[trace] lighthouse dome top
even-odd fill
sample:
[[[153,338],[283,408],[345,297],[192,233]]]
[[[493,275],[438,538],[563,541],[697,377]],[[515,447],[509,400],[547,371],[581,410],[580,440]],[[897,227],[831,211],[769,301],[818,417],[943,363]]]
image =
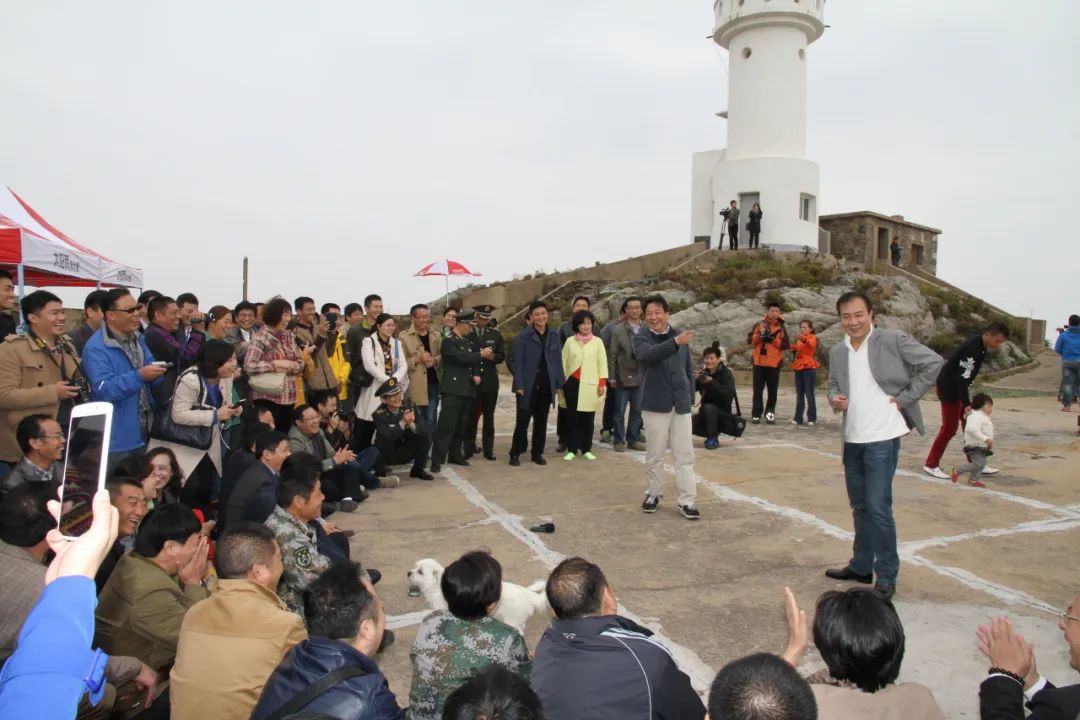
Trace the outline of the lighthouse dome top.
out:
[[[823,34],[825,27],[823,19],[825,0],[714,0],[715,24],[713,36],[714,42],[727,49],[733,37],[749,29],[771,26],[788,26],[800,28],[806,35],[808,43],[815,41]]]

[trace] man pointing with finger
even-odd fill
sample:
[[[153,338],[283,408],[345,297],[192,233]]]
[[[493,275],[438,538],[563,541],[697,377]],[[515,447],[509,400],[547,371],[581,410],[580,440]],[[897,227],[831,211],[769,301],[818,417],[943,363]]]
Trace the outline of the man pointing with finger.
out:
[[[672,451],[676,480],[679,512],[688,520],[697,520],[701,517],[696,505],[696,483],[694,478],[691,410],[694,390],[694,369],[689,347],[694,335],[692,331],[679,331],[669,325],[669,305],[661,295],[655,295],[645,299],[645,321],[648,328],[633,337],[633,349],[641,370],[642,414],[647,439],[646,462],[647,490],[641,509],[646,513],[654,513],[664,492],[663,461],[668,448]]]

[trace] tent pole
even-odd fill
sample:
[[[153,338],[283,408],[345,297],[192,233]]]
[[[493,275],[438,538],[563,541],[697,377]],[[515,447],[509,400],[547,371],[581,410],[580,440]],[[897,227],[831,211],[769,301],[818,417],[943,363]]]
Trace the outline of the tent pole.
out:
[[[449,274],[445,275],[446,291],[445,300],[446,308],[450,308],[449,297]]]
[[[25,295],[25,278],[24,265],[20,262],[17,266],[17,277],[19,298],[20,302],[16,307],[17,317],[20,324],[23,320],[21,312],[21,302]]]

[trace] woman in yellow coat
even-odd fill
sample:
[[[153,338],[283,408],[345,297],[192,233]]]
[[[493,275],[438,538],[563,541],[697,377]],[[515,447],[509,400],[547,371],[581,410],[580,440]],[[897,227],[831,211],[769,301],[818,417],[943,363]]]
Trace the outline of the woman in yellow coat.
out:
[[[566,379],[562,392],[567,412],[566,439],[568,451],[564,457],[564,461],[572,461],[579,452],[587,460],[595,460],[596,456],[591,451],[595,411],[604,404],[601,399],[605,396],[608,364],[605,347],[601,339],[593,335],[592,330],[596,323],[595,316],[587,310],[581,310],[573,314],[571,326],[574,333],[564,344],[562,354],[563,369]]]

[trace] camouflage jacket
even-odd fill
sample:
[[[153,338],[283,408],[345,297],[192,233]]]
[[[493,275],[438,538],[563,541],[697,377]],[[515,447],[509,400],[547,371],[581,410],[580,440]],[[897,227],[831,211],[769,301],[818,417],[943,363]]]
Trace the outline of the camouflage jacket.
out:
[[[264,524],[274,533],[281,550],[284,571],[278,585],[278,595],[293,612],[304,618],[303,591],[314,579],[333,563],[329,558],[319,553],[317,546],[315,530],[306,525],[283,509],[276,506]]]
[[[408,720],[441,720],[444,703],[449,694],[462,685],[474,672],[496,663],[528,679],[532,665],[524,639],[515,629],[491,617],[485,617],[479,620],[465,620],[457,618],[448,611],[440,610],[429,614],[422,622],[410,652],[413,669]]]

